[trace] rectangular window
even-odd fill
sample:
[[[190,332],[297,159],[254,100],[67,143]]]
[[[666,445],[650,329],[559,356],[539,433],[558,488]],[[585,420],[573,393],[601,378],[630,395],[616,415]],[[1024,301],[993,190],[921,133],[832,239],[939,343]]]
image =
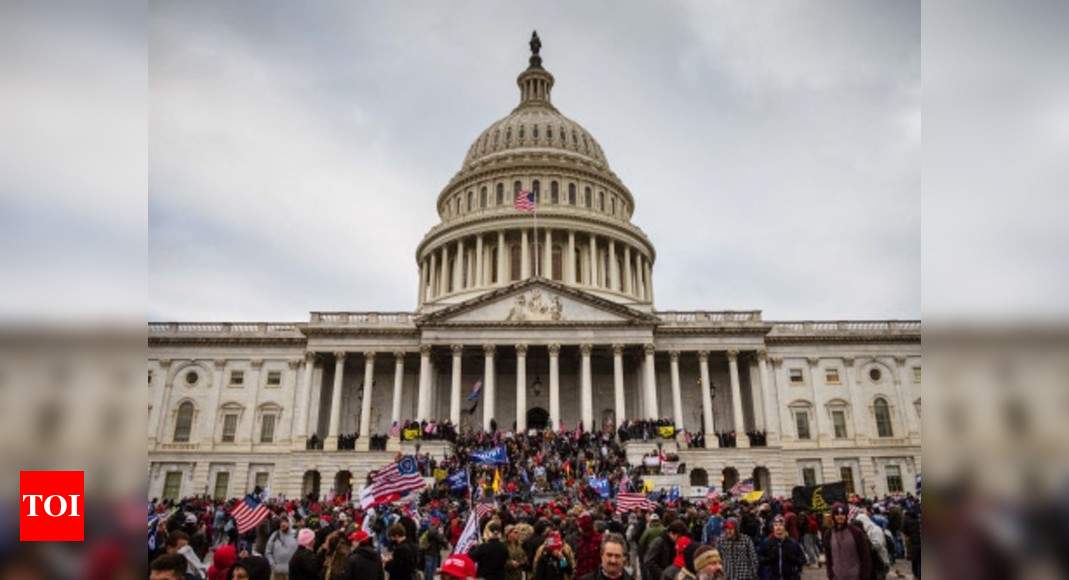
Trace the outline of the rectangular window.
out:
[[[803,479],[804,485],[808,487],[817,485],[816,474],[815,468],[811,467],[806,467],[802,469],[803,473]]]
[[[803,370],[799,368],[790,368],[789,371],[789,377],[790,383],[795,385],[804,384],[804,377]]]
[[[811,438],[810,433],[808,415],[807,411],[796,411],[795,416],[798,438],[807,440]]]
[[[855,486],[852,467],[848,466],[840,466],[840,479],[844,482],[847,494],[851,494],[855,493]]]
[[[182,472],[178,471],[166,471],[164,486],[162,495],[162,499],[166,499],[175,500],[179,499],[180,488],[181,486]]]
[[[845,412],[840,410],[834,410],[832,414],[835,436],[836,439],[847,439],[847,432],[845,416]]]
[[[885,469],[886,474],[888,493],[901,493],[903,490],[903,485],[900,468],[895,465],[888,465]]]
[[[281,371],[269,371],[267,377],[267,386],[281,386],[281,378],[282,374]]]
[[[838,368],[829,368],[825,370],[825,380],[826,384],[840,384],[840,376]]]
[[[147,377],[148,385],[151,386],[153,379],[153,371],[149,370],[148,373]]]
[[[216,477],[214,491],[214,499],[219,500],[224,500],[228,498],[229,472],[224,471],[216,473]]]
[[[244,379],[244,375],[243,371],[231,371],[230,373],[229,386],[239,386],[243,385]]]
[[[912,367],[913,381],[916,383],[920,383],[922,378],[922,371],[921,367]]]
[[[262,489],[266,489],[268,485],[269,481],[269,472],[257,472],[255,476],[255,486],[259,487]]]
[[[238,421],[238,414],[226,414],[224,417],[224,422],[222,436],[222,442],[234,442],[235,438]]]
[[[263,443],[269,443],[273,442],[273,438],[275,427],[275,423],[276,415],[264,415],[262,418],[262,424],[260,442]]]

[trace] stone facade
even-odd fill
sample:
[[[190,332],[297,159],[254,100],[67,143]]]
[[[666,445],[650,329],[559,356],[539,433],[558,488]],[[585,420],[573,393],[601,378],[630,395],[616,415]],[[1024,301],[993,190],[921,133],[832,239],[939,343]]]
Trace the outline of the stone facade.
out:
[[[703,468],[714,486],[725,477],[753,477],[779,495],[806,481],[835,481],[849,476],[858,492],[883,494],[900,482],[907,491],[920,467],[921,345],[918,321],[764,321],[759,311],[660,311],[653,306],[654,245],[630,220],[635,198],[612,171],[594,138],[549,102],[553,79],[536,55],[519,78],[521,105],[478,137],[459,171],[438,197],[441,220],[417,247],[417,309],[412,312],[315,312],[303,323],[149,323],[149,496],[202,493],[241,494],[259,484],[290,496],[360,480],[367,470],[388,461],[393,453],[366,450],[370,435],[388,433],[393,422],[411,419],[450,420],[470,428],[532,429],[527,420],[548,416],[550,426],[599,426],[629,418],[669,418],[689,432],[707,432],[708,449],[679,449],[691,472]],[[760,431],[767,434],[767,446],[752,448],[741,434],[738,448],[716,449],[715,432]],[[538,216],[513,207],[516,191],[537,198]],[[465,399],[478,380],[484,388],[477,412],[468,415]],[[339,435],[358,434],[356,451],[337,451]],[[324,450],[305,450],[312,434],[326,441]]]

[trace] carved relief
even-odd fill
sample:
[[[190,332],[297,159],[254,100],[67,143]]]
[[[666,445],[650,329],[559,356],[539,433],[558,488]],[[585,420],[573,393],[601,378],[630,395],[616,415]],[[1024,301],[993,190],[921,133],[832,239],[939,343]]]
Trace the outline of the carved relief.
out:
[[[559,297],[555,296],[547,300],[543,297],[540,289],[535,288],[527,292],[516,296],[514,303],[506,319],[508,321],[554,321],[561,320],[563,307]]]

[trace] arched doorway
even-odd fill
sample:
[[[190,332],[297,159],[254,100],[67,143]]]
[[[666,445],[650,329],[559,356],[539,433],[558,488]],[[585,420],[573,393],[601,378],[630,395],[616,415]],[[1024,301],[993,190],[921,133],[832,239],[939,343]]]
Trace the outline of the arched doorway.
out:
[[[723,479],[722,484],[722,488],[725,493],[728,493],[733,486],[738,482],[739,476],[737,469],[733,467],[725,467],[722,472]]]
[[[317,470],[309,470],[304,473],[302,484],[302,497],[306,497],[313,496],[313,499],[318,499],[320,492],[320,483],[321,479],[320,474]]]
[[[771,477],[768,468],[763,466],[759,466],[754,469],[753,474],[754,489],[769,492],[771,491]]]
[[[540,407],[534,407],[527,411],[527,425],[528,429],[543,430],[548,427],[549,421],[549,415],[548,411]]]
[[[334,490],[335,496],[348,496],[352,490],[352,475],[350,471],[346,470],[341,470],[335,475]]]
[[[708,486],[709,481],[708,478],[708,474],[706,470],[702,468],[696,468],[690,471],[690,485],[695,486]]]

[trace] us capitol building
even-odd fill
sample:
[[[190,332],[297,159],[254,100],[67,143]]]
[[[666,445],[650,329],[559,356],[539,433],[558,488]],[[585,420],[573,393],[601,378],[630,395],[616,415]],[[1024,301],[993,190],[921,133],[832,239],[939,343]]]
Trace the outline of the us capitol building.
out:
[[[417,305],[413,312],[311,312],[307,322],[149,323],[149,496],[241,495],[258,485],[292,498],[308,492],[345,492],[402,448],[411,453],[417,443],[392,436],[384,450],[369,451],[370,436],[389,434],[395,421],[448,420],[463,427],[513,429],[597,427],[630,419],[669,419],[689,433],[705,433],[706,448],[692,449],[672,439],[660,440],[666,453],[677,450],[686,474],[657,477],[656,485],[719,486],[752,477],[759,488],[786,495],[794,485],[845,480],[856,492],[870,495],[911,490],[921,467],[921,342],[919,321],[767,321],[759,311],[671,311],[654,307],[656,250],[652,242],[632,220],[636,197],[610,168],[601,146],[584,128],[558,111],[550,101],[555,78],[543,67],[535,35],[529,67],[518,76],[519,105],[481,133],[468,150],[461,167],[436,198],[440,222],[423,237],[414,254],[418,275]],[[515,209],[514,198],[525,190],[537,200],[537,228],[531,212]],[[628,454],[637,462],[654,442],[632,442]],[[736,432],[736,447],[719,447],[716,433]],[[467,399],[478,380],[483,389],[474,414]],[[426,441],[421,452],[444,453],[447,443]],[[338,449],[339,437],[355,435],[355,449]],[[323,442],[322,449],[307,449],[312,435]],[[766,434],[752,445],[745,431]]]

